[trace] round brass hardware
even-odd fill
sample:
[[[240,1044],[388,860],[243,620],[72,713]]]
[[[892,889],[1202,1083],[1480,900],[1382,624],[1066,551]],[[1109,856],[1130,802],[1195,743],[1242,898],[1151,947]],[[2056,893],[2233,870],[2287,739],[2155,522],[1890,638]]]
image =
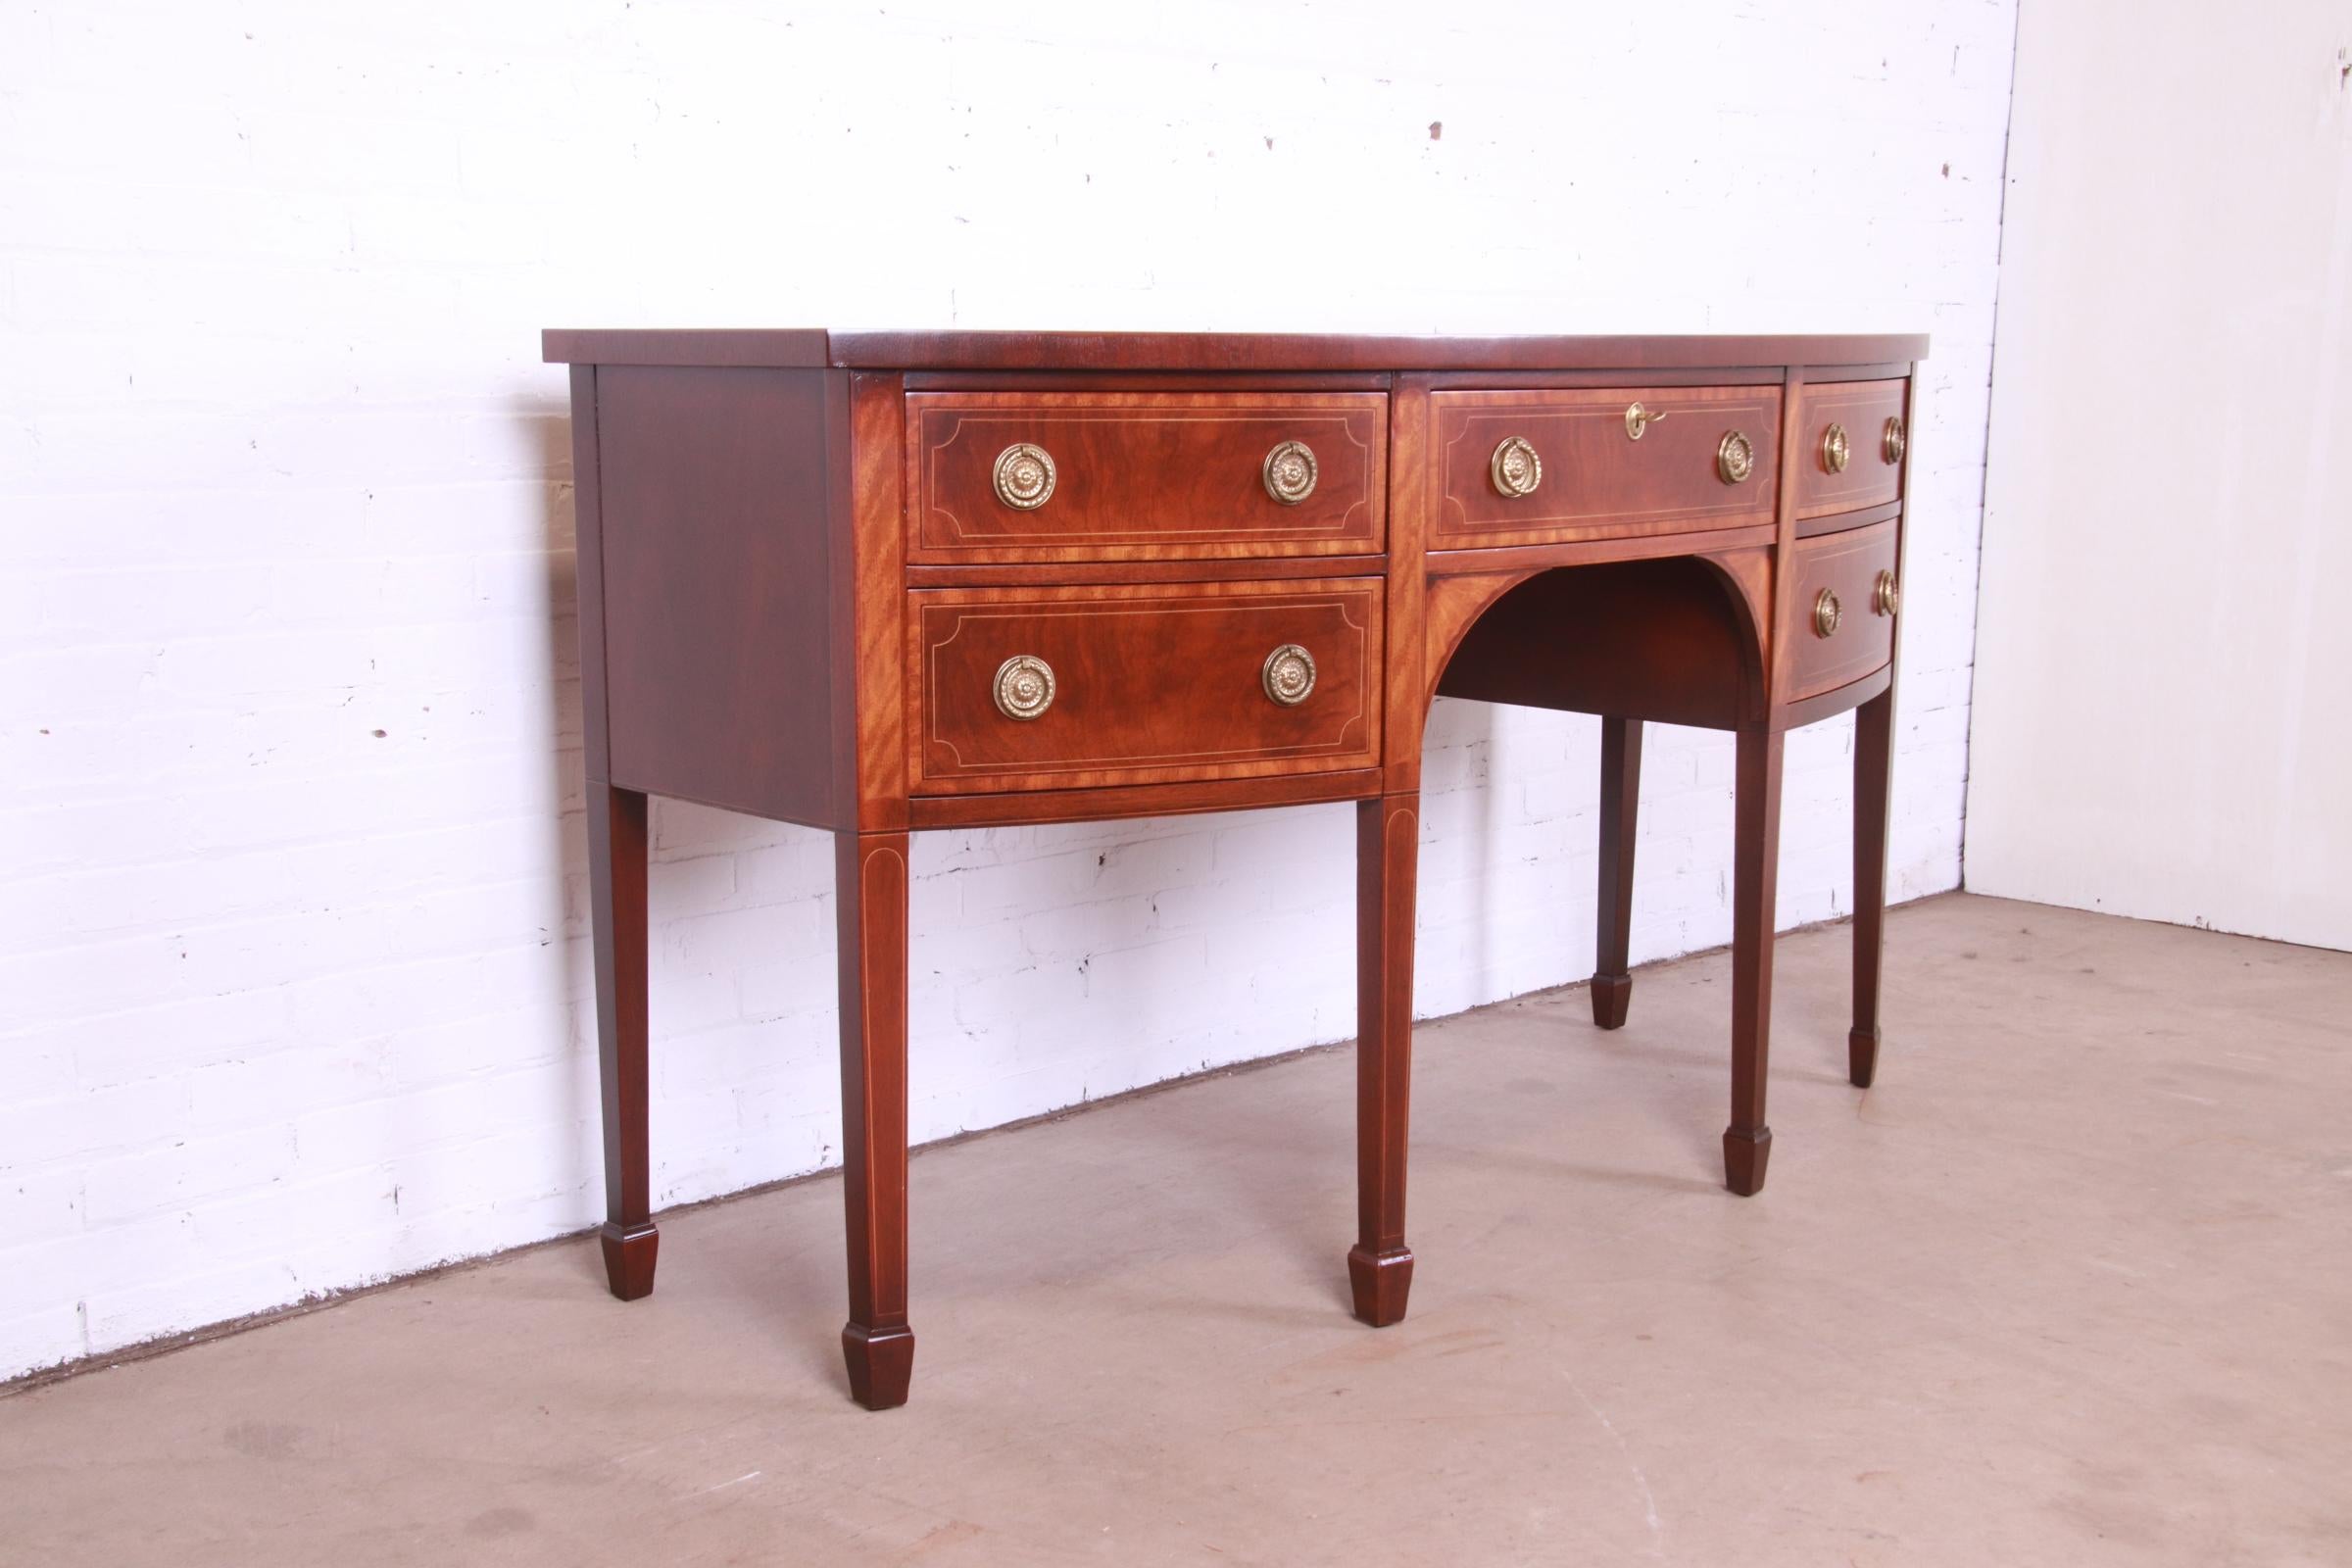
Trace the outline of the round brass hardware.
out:
[[[1899,603],[1899,590],[1893,571],[1882,569],[1877,575],[1873,595],[1873,609],[1876,613],[1887,616],[1896,614]]]
[[[1496,446],[1491,458],[1490,472],[1493,485],[1503,496],[1517,498],[1532,494],[1541,482],[1543,470],[1541,460],[1532,444],[1523,437],[1513,436],[1505,439]]]
[[[1310,653],[1297,644],[1284,644],[1271,651],[1261,668],[1261,683],[1268,698],[1279,706],[1294,707],[1300,705],[1311,695],[1316,681],[1316,666]]]
[[[1649,425],[1669,417],[1669,412],[1647,410],[1642,403],[1636,401],[1628,407],[1625,416],[1626,430],[1629,439],[1640,440]]]
[[[993,475],[995,492],[1003,503],[1017,510],[1034,510],[1044,505],[1053,494],[1057,476],[1055,466],[1050,454],[1041,447],[1026,443],[1017,443],[1004,449],[996,460]]]
[[[1906,434],[1903,420],[1898,416],[1891,416],[1886,419],[1883,432],[1882,449],[1883,461],[1889,466],[1900,464],[1906,447]]]
[[[1280,505],[1295,506],[1305,500],[1314,490],[1318,476],[1318,466],[1311,449],[1304,443],[1293,440],[1281,442],[1268,452],[1261,468],[1261,478],[1267,494]]]
[[[1825,470],[1834,474],[1845,471],[1850,454],[1847,434],[1841,423],[1832,422],[1825,432],[1820,452],[1821,462]]]
[[[1046,662],[1033,656],[1019,655],[1006,660],[998,668],[994,682],[994,698],[997,706],[1007,717],[1022,721],[1035,720],[1052,706],[1055,695],[1055,680],[1053,670]]]
[[[1813,627],[1818,636],[1827,639],[1836,633],[1841,621],[1841,605],[1836,593],[1825,587],[1817,596],[1813,609]]]
[[[1727,484],[1740,483],[1750,478],[1754,468],[1754,449],[1748,438],[1741,431],[1734,430],[1726,433],[1719,444],[1717,462],[1719,477]]]

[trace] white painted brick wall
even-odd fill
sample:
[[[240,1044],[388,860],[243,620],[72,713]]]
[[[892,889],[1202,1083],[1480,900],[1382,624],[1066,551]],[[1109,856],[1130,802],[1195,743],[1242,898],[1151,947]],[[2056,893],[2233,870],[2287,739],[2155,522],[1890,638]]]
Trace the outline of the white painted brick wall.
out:
[[[808,324],[1451,331],[1922,329],[1936,334],[1920,416],[1893,877],[1898,898],[1957,882],[1981,477],[2013,6],[1707,1],[1677,9],[1455,4],[1111,6],[576,4],[12,3],[0,6],[0,1375],[584,1226],[598,1213],[564,378],[536,361],[543,324]],[[914,858],[913,1131],[926,1139],[1352,1032],[1351,830],[1345,808],[921,837]],[[672,1204],[822,1166],[837,1151],[829,850],[815,834],[662,805],[654,878],[657,1202]],[[1433,1014],[1579,977],[1589,968],[1597,739],[1592,720],[1442,704],[1430,727],[1419,1006]],[[1635,956],[1649,959],[1728,940],[1729,739],[1668,730],[1648,750]],[[1847,723],[1801,734],[1790,749],[1781,916],[1808,922],[1846,907]]]

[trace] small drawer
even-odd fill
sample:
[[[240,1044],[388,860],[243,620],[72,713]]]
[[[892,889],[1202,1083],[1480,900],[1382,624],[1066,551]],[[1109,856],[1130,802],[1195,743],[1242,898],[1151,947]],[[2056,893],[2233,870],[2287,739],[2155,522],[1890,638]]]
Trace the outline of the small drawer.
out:
[[[1898,499],[1902,460],[1908,435],[1903,417],[1905,382],[1901,380],[1813,384],[1801,388],[1796,451],[1791,457],[1801,465],[1797,492],[1797,516],[1803,519],[1873,507]]]
[[[916,392],[906,395],[907,489],[912,516],[909,561],[927,563],[1264,557],[1378,553],[1384,546],[1388,401],[1386,393]]]
[[[1805,698],[1848,684],[1883,668],[1891,659],[1895,614],[1900,607],[1896,580],[1896,524],[1891,521],[1798,542],[1793,553],[1795,591],[1791,604],[1791,622],[1785,639],[1789,675],[1785,694],[1788,701]]]
[[[1376,765],[1380,747],[1378,685],[1383,630],[1381,578],[1340,578],[1293,582],[1134,587],[916,590],[910,593],[912,771],[917,794],[1080,787],[1323,771]]]
[[[1431,526],[1431,548],[1444,549],[1706,530],[1772,521],[1775,514],[1781,392],[1777,387],[1669,387],[1521,392],[1458,391],[1432,394],[1440,496]]]

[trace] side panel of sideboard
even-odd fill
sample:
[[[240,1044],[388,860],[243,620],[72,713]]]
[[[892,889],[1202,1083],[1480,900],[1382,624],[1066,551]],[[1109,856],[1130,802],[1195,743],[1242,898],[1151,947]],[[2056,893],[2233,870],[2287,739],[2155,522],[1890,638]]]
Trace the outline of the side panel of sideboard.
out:
[[[837,371],[605,366],[594,376],[604,692],[612,784],[807,824],[832,827],[844,814],[832,744],[839,695],[834,689],[833,522]]]

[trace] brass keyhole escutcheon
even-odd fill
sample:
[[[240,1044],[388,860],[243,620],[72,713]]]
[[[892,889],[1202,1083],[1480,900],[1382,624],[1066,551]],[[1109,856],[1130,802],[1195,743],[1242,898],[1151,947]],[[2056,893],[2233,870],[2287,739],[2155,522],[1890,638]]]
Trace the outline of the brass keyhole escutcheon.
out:
[[[1897,613],[1899,603],[1899,590],[1893,571],[1882,569],[1877,575],[1873,595],[1873,610],[1880,615],[1892,616]]]
[[[1834,635],[1841,622],[1841,602],[1833,590],[1824,587],[1817,596],[1813,609],[1813,625],[1817,636],[1825,639]]]
[[[1495,448],[1490,462],[1491,479],[1497,492],[1506,497],[1521,498],[1532,494],[1541,483],[1543,471],[1541,460],[1533,445],[1522,436],[1505,437]]]
[[[1891,466],[1900,463],[1906,449],[1906,434],[1903,420],[1898,416],[1891,416],[1886,419],[1883,432],[1882,455],[1884,463]]]
[[[1739,484],[1750,478],[1754,467],[1754,448],[1749,439],[1740,430],[1732,430],[1723,436],[1718,448],[1717,463],[1719,476],[1725,484]]]
[[[1639,440],[1644,435],[1647,427],[1668,417],[1670,413],[1646,409],[1642,403],[1636,401],[1628,407],[1624,416],[1628,439]]]
[[[993,472],[994,489],[1000,500],[1008,507],[1025,511],[1039,509],[1051,498],[1057,479],[1055,465],[1050,454],[1043,448],[1029,443],[1017,443],[1004,449],[996,460]]]
[[[998,668],[994,681],[994,698],[996,705],[1007,717],[1021,721],[1035,720],[1050,709],[1055,697],[1055,679],[1050,664],[1035,656],[1019,655],[1005,660]]]
[[[1280,443],[1269,451],[1261,467],[1261,479],[1268,496],[1282,505],[1295,506],[1305,500],[1314,490],[1318,476],[1318,466],[1312,450],[1303,442],[1289,440]]]
[[[1261,667],[1261,683],[1268,698],[1279,706],[1298,707],[1311,695],[1316,682],[1317,670],[1312,657],[1304,648],[1295,644],[1283,644],[1272,651]]]
[[[1821,462],[1826,471],[1835,474],[1843,472],[1847,467],[1850,456],[1848,435],[1841,423],[1832,422],[1825,432],[1821,448]]]

